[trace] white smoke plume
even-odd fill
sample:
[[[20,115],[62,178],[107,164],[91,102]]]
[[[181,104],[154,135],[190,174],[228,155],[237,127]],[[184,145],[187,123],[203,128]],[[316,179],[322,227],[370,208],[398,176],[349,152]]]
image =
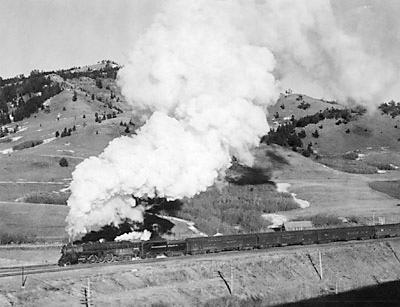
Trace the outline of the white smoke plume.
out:
[[[137,197],[157,195],[171,200],[192,196],[207,189],[229,167],[232,155],[247,165],[253,164],[251,149],[258,145],[259,139],[268,129],[265,106],[276,101],[282,84],[307,93],[341,99],[351,98],[367,103],[380,98],[386,87],[396,81],[395,71],[384,61],[368,53],[360,40],[345,33],[337,24],[329,0],[257,0],[253,1],[227,0],[173,0],[160,2],[161,7],[151,26],[137,41],[128,61],[117,77],[123,93],[135,111],[148,119],[135,136],[114,139],[99,157],[92,157],[79,164],[73,174],[72,194],[68,202],[70,209],[67,230],[72,237],[111,223],[117,224],[126,218],[141,221],[144,208],[136,206],[131,194]]]

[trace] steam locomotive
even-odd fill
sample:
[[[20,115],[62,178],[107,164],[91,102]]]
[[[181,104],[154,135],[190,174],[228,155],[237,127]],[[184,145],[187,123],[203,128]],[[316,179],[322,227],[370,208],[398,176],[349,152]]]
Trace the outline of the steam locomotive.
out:
[[[294,231],[289,231],[232,235],[188,238],[184,240],[175,240],[169,241],[160,239],[138,242],[121,241],[123,242],[91,242],[79,244],[68,244],[62,247],[61,256],[58,263],[60,266],[69,265],[80,263],[105,263],[137,259],[154,258],[160,256],[170,256],[192,255],[206,253],[215,253],[225,251],[261,249],[291,245],[300,245],[324,243],[339,241],[344,241],[374,239],[389,237],[396,237],[400,236],[400,224],[388,224],[384,225],[362,226]]]

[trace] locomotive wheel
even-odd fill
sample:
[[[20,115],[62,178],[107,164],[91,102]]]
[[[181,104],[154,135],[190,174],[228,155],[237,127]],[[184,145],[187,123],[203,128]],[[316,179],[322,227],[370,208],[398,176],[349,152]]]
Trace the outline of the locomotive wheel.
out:
[[[108,263],[113,262],[114,260],[114,256],[111,254],[106,254],[105,258],[104,259],[105,262]]]
[[[87,259],[89,263],[94,263],[98,262],[98,259],[96,255],[90,255]]]

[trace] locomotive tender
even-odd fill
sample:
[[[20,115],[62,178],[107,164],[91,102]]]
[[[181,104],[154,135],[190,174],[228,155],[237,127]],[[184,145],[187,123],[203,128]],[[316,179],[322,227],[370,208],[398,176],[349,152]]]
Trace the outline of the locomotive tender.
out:
[[[82,263],[92,263],[124,261],[128,261],[134,259],[154,258],[161,255],[168,256],[176,256],[239,250],[264,249],[271,247],[325,243],[340,241],[375,239],[400,236],[400,224],[388,224],[384,225],[362,226],[294,231],[272,232],[262,233],[230,235],[210,237],[202,237],[188,238],[184,240],[171,240],[173,241],[162,240],[135,242],[124,241],[120,242],[92,242],[75,245],[73,244],[68,244],[62,247],[61,253],[62,255],[58,263],[61,266]]]

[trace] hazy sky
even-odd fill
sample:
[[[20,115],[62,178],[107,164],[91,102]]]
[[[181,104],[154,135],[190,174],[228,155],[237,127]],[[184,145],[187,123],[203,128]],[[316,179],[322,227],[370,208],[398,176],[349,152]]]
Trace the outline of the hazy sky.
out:
[[[153,14],[155,1],[142,0],[14,0],[0,0],[0,76],[5,77],[13,76],[20,73],[28,73],[35,68],[44,70],[91,64],[103,59],[110,59],[119,62],[123,62],[137,36],[150,21]]]
[[[151,21],[157,9],[157,3],[163,0],[0,0],[0,76],[9,77],[21,73],[28,73],[33,69],[45,70],[71,67],[94,63],[102,59],[109,59],[124,63],[135,39]],[[345,28],[365,37],[370,43],[371,47],[384,45],[396,52],[389,52],[387,56],[397,56],[397,51],[400,45],[398,16],[400,12],[400,0],[332,0],[333,6],[340,22]],[[378,48],[382,50],[388,48]]]

